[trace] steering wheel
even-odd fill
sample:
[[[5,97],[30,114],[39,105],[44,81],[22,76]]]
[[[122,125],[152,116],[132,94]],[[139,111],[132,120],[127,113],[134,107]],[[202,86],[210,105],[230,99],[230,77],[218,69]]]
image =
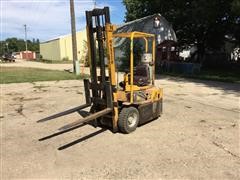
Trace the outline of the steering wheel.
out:
[[[144,82],[142,78],[140,78],[137,83],[138,83],[139,87],[140,86],[144,85]]]

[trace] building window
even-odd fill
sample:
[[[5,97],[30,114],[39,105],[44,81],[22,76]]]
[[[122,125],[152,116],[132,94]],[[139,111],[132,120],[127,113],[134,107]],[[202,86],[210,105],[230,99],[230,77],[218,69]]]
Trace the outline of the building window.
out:
[[[160,44],[161,42],[161,35],[159,33],[157,36],[157,43]]]
[[[160,26],[160,21],[158,17],[155,17],[154,20],[154,28],[159,28]]]

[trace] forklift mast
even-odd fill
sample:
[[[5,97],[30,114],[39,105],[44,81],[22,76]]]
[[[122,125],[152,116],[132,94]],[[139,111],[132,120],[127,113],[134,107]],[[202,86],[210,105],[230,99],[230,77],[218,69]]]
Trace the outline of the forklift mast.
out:
[[[110,108],[112,108],[112,92],[111,81],[110,83],[111,78],[108,77],[106,73],[105,64],[105,53],[104,49],[106,48],[106,24],[110,24],[110,20],[109,9],[108,7],[104,7],[103,9],[94,9],[91,11],[86,11],[87,32],[88,46],[88,53],[89,55],[91,79],[90,86],[92,93],[91,101],[93,102],[93,106],[96,107],[100,105]],[[100,64],[100,75],[98,75],[97,67],[98,65],[97,59],[98,59]],[[108,75],[110,74],[109,72]]]
[[[109,71],[107,76],[106,72],[105,65],[105,56],[104,52],[105,46],[109,47],[108,43],[105,43],[107,39],[109,43],[110,39],[106,37],[106,26],[111,27],[113,26],[110,24],[109,7],[105,7],[102,9],[94,9],[91,11],[86,11],[87,33],[89,59],[90,63],[90,72],[91,76],[89,82],[89,79],[84,79],[84,88],[85,94],[86,104],[70,109],[39,120],[36,122],[43,122],[47,121],[63,116],[76,112],[80,112],[83,108],[91,107],[90,111],[90,115],[84,118],[64,126],[59,129],[61,131],[66,131],[74,126],[78,126],[78,125],[83,123],[92,121],[93,122],[98,118],[102,116],[106,115],[110,113],[110,115],[116,114],[116,104],[113,108],[113,100],[114,93],[112,91],[112,86],[111,79],[115,78],[115,76],[109,78],[110,73]],[[97,56],[100,63],[100,75],[98,75],[97,66]],[[117,126],[116,121],[117,116],[113,116],[115,120],[114,128],[115,130]],[[113,66],[115,61],[111,60]]]

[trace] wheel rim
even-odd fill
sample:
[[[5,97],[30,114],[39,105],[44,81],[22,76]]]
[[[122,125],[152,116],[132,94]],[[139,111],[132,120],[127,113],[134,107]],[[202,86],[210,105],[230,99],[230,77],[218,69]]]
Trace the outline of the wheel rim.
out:
[[[129,114],[127,121],[129,127],[134,127],[136,123],[138,118],[136,113],[134,112],[133,112]]]

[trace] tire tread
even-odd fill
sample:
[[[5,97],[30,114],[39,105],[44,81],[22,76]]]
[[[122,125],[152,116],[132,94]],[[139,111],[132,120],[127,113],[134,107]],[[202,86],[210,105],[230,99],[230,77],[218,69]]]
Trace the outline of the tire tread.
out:
[[[139,119],[139,114],[138,110],[134,107],[124,107],[121,111],[119,115],[118,126],[121,132],[127,134],[131,133],[131,132],[135,131],[138,125]],[[127,118],[129,113],[133,111],[136,111],[138,115],[138,120],[135,126],[131,128],[129,126],[128,128],[127,122]]]

